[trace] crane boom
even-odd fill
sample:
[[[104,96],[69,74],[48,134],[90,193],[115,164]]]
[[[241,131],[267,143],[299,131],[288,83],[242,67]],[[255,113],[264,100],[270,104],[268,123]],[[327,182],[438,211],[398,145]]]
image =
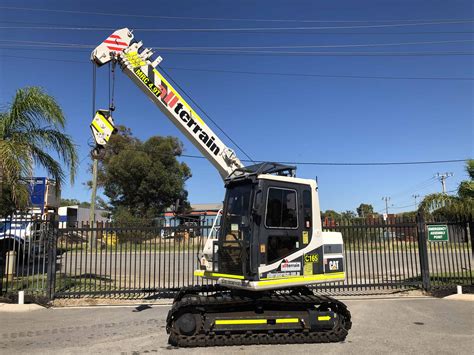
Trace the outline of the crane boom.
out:
[[[170,120],[216,168],[223,180],[236,170],[244,166],[237,157],[232,149],[226,146],[203,120],[170,84],[156,68],[163,59],[159,56],[153,61],[149,60],[154,53],[149,49],[142,49],[142,42],[135,42],[133,34],[127,27],[114,32],[92,52],[91,59],[96,65],[101,66],[115,60],[120,66],[125,74],[141,89]]]

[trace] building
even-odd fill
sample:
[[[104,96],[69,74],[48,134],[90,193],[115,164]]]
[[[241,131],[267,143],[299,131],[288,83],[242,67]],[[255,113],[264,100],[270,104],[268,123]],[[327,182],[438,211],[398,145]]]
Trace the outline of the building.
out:
[[[170,208],[164,214],[166,226],[174,226],[183,224],[196,223],[199,225],[212,225],[214,221],[218,216],[223,207],[223,203],[208,203],[204,204],[191,204],[191,210],[184,214],[176,215]]]
[[[58,211],[59,217],[59,227],[64,228],[76,226],[79,226],[83,223],[89,223],[90,208],[82,207],[75,205],[71,206],[67,206],[59,207]],[[95,209],[95,222],[105,222],[109,221],[109,215],[108,211],[100,209]]]

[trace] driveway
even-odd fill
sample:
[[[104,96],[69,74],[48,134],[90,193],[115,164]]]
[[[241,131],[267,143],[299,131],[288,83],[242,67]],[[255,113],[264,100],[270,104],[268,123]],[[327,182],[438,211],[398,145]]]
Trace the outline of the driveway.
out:
[[[471,354],[474,347],[474,302],[423,297],[414,298],[402,297],[376,299],[352,298],[344,300],[353,314],[353,327],[344,343],[327,344],[275,345],[241,346],[218,348],[175,349],[168,346],[165,328],[165,320],[170,305],[123,306],[43,309],[29,312],[13,313],[0,312],[0,354],[25,353],[80,354],[84,353],[105,354],[142,354],[146,353],[175,354],[181,353],[212,354],[233,353],[256,354],[292,353],[297,354],[304,353],[343,354],[418,353]]]

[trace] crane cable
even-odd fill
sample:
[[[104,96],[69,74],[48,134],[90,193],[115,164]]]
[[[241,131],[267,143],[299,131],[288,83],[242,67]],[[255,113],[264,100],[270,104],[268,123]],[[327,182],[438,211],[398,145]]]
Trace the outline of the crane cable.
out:
[[[116,61],[113,59],[109,65],[109,109],[111,113],[116,110],[115,109],[114,99],[115,91],[115,75]]]
[[[256,163],[250,156],[242,147],[238,145],[236,141],[229,136],[218,124],[215,120],[213,120],[207,112],[188,94],[171,76],[163,67],[160,67],[161,70],[174,85],[193,103],[211,122],[222,132],[227,139],[231,142],[247,157],[250,162]]]
[[[96,116],[95,115],[96,107],[96,66],[93,62],[92,65],[92,117]]]

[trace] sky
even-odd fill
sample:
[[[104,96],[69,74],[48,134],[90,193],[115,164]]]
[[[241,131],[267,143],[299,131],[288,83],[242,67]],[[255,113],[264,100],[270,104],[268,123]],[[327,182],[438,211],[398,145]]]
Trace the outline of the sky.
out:
[[[179,1],[128,2],[122,1],[42,1],[2,0],[0,6],[0,106],[5,109],[17,89],[26,86],[41,86],[59,102],[67,118],[67,132],[77,145],[81,162],[75,184],[63,186],[62,197],[89,201],[90,192],[84,184],[89,178],[90,122],[92,118],[92,66],[89,61],[90,52],[115,30],[124,27],[134,29],[135,38],[148,47],[162,47],[154,52],[165,59],[160,65],[253,160],[306,163],[362,163],[454,160],[474,157],[473,103],[474,96],[473,27],[474,13],[472,1],[367,0],[355,1]],[[390,197],[389,213],[414,210],[414,196],[441,191],[441,183],[433,176],[437,173],[455,173],[447,181],[447,191],[454,193],[460,181],[467,178],[463,162],[417,165],[345,166],[297,164],[297,176],[318,179],[321,209],[354,210],[361,203],[369,203],[382,213],[385,203],[381,197]],[[201,154],[125,75],[116,73],[114,122],[130,127],[136,137],[144,140],[154,135],[176,136],[184,143],[184,155]],[[194,175],[186,182],[190,203],[221,202],[225,191],[219,173],[204,159],[182,157]],[[97,89],[96,108],[108,108],[108,68],[97,69]],[[247,159],[206,116],[200,116],[241,159]],[[233,47],[234,52],[222,52],[222,47]],[[206,51],[204,47],[217,47],[217,52]],[[181,47],[200,47],[192,52]],[[37,175],[45,174],[38,168]]]

